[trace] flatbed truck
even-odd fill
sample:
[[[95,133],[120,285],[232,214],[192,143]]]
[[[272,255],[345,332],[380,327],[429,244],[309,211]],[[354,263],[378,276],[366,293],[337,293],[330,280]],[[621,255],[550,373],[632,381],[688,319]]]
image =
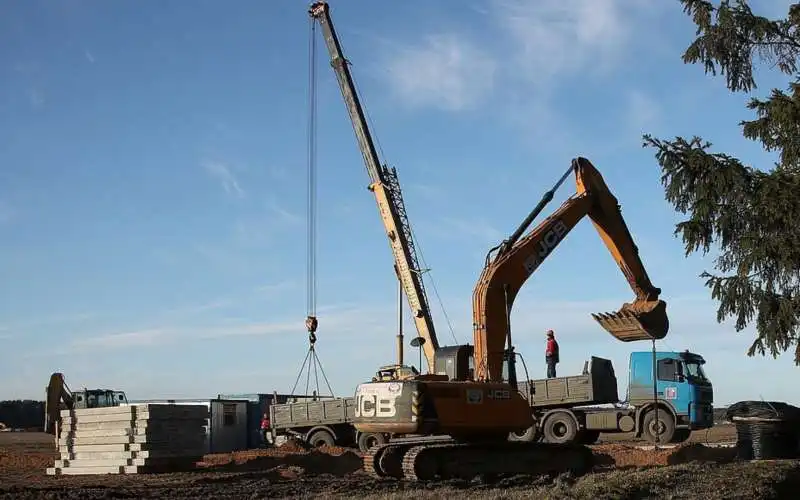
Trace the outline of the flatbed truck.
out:
[[[528,397],[536,424],[524,432],[510,435],[511,440],[529,441],[541,439],[546,442],[557,443],[577,442],[588,444],[596,442],[601,433],[633,433],[636,438],[662,444],[684,442],[693,430],[713,427],[713,387],[702,367],[706,362],[701,355],[689,352],[656,352],[655,375],[652,350],[630,353],[627,395],[625,402],[619,401],[617,393],[617,381],[612,363],[607,359],[593,357],[585,363],[582,375],[529,381],[520,384],[520,391]]]
[[[529,400],[536,424],[525,431],[509,435],[509,440],[593,444],[602,433],[633,433],[636,438],[663,444],[686,441],[693,430],[710,428],[714,425],[713,410],[713,387],[702,367],[706,362],[701,355],[689,352],[656,352],[656,379],[654,384],[652,351],[631,352],[629,363],[629,378],[626,401],[619,401],[616,375],[611,360],[593,356],[586,362],[581,375],[531,380],[518,383],[519,390]],[[355,413],[355,398],[347,397],[322,399],[271,405],[269,410],[273,443],[278,436],[295,437],[313,446],[332,445],[348,447],[355,446],[364,451],[373,445],[411,436],[357,432],[352,424]]]

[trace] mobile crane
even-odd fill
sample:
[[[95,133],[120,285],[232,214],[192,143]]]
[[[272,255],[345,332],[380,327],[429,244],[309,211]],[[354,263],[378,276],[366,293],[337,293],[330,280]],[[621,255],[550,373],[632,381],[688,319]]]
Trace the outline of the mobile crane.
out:
[[[658,299],[661,290],[651,284],[638,255],[638,251],[619,211],[619,205],[592,164],[586,158],[574,158],[570,167],[510,237],[490,251],[473,294],[473,345],[441,346],[437,342],[395,170],[380,164],[353,81],[332,23],[327,2],[317,1],[310,6],[309,15],[320,24],[330,57],[371,180],[370,189],[374,192],[395,260],[396,269],[411,307],[419,335],[423,338],[429,373],[394,377],[382,375],[356,387],[354,427],[360,432],[416,436],[373,446],[363,459],[366,473],[415,480],[510,473],[551,472],[586,468],[591,465],[591,452],[584,446],[507,441],[509,433],[525,431],[535,423],[527,397],[518,391],[514,354],[510,334],[510,315],[515,295],[533,272],[584,216],[588,215],[634,290],[637,299],[613,313],[592,314],[593,318],[616,339],[625,342],[664,338],[668,329],[666,303]],[[570,173],[574,174],[578,192],[528,234],[523,235]]]

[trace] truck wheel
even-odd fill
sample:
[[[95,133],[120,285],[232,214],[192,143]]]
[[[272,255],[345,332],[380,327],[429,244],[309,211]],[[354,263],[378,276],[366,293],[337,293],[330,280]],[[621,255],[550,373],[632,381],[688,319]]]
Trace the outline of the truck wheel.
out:
[[[365,452],[371,448],[378,445],[385,444],[386,440],[384,435],[380,433],[360,433],[358,437],[358,447],[360,451]]]
[[[550,416],[545,420],[544,427],[544,438],[547,443],[552,443],[563,444],[575,441],[578,433],[577,425],[572,416],[564,412],[558,412]]]
[[[666,444],[671,442],[674,437],[675,431],[675,423],[673,417],[667,410],[658,409],[658,427],[656,424],[656,410],[651,410],[646,413],[643,420],[643,434],[649,442],[655,444],[658,436],[658,444]]]
[[[309,435],[308,442],[311,446],[316,448],[324,446],[334,446],[335,441],[333,436],[327,431],[323,430],[319,430]]]
[[[508,437],[509,441],[524,442],[533,442],[539,439],[538,427],[535,423],[534,425],[525,430],[521,432],[511,432]]]
[[[598,440],[600,435],[600,431],[592,430],[585,430],[580,432],[580,443],[587,445],[595,444]]]

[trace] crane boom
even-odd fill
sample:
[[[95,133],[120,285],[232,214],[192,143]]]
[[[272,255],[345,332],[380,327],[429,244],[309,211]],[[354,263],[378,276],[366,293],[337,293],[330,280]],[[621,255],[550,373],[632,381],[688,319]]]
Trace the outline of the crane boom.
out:
[[[331,19],[327,2],[319,1],[310,5],[309,15],[319,23],[351,122],[371,181],[369,189],[374,193],[381,217],[389,240],[398,274],[406,297],[411,309],[418,335],[426,340],[423,346],[429,373],[434,371],[435,353],[439,347],[421,272],[396,170],[381,164],[349,69]]]

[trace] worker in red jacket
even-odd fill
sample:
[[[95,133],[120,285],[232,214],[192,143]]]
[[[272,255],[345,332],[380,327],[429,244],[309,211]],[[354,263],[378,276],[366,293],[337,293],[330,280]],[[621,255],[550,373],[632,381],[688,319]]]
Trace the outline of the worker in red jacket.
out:
[[[546,344],[546,350],[547,378],[556,378],[556,366],[559,362],[559,346],[554,337],[554,331],[551,329],[546,332],[547,339]]]
[[[261,422],[261,432],[264,443],[267,447],[272,446],[272,435],[270,429],[270,422],[268,413],[264,412]]]

